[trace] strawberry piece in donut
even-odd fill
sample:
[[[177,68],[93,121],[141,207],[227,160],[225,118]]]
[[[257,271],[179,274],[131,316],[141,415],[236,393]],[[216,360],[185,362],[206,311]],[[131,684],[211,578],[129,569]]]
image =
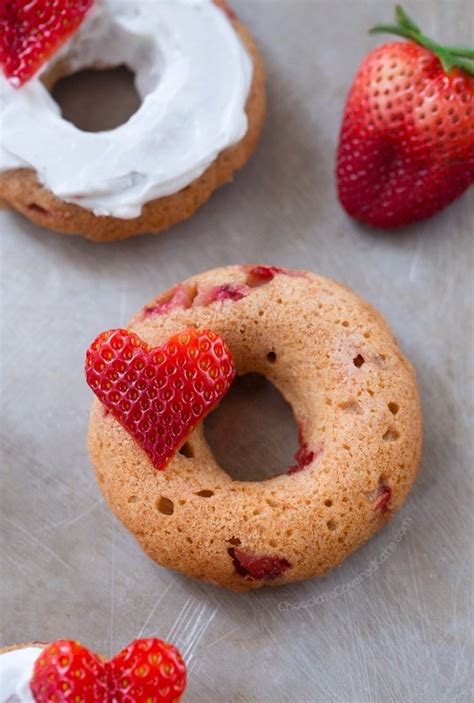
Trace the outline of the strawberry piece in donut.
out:
[[[166,314],[175,309],[189,309],[193,304],[194,299],[196,295],[196,289],[191,286],[188,286],[183,284],[174,288],[151,305],[144,308],[143,315],[146,316]]]
[[[283,269],[273,266],[260,266],[262,265],[253,267],[248,270],[247,281],[247,285],[252,288],[269,283],[277,274],[286,273]]]
[[[229,547],[228,552],[231,557],[237,573],[242,576],[257,580],[272,580],[279,577],[285,570],[290,568],[291,564],[285,559],[274,555],[258,555],[246,550],[235,547]]]
[[[317,450],[311,450],[306,444],[302,444],[295,454],[296,464],[289,467],[288,474],[291,475],[299,472],[311,465],[314,460],[318,457],[322,450],[322,447]]]
[[[374,512],[386,513],[390,512],[389,506],[389,502],[391,498],[392,492],[389,486],[385,485],[381,485],[378,492],[378,498],[374,508]]]
[[[226,283],[214,286],[201,286],[181,284],[160,295],[142,310],[143,319],[149,316],[166,314],[174,310],[187,310],[191,308],[202,306],[206,307],[214,303],[227,301],[238,302],[248,295],[254,288],[270,283],[276,275],[302,276],[301,272],[297,272],[272,266],[245,266],[241,268],[245,275],[245,281],[237,285]]]
[[[248,294],[248,289],[246,285],[237,286],[233,286],[229,284],[223,284],[206,289],[200,292],[196,297],[194,303],[197,307],[198,305],[207,306],[213,304],[211,303],[229,301],[236,302],[244,298]]]

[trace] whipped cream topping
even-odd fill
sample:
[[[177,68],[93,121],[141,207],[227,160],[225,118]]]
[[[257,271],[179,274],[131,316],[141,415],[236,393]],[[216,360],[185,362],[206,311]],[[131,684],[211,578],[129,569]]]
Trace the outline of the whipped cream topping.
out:
[[[41,184],[63,200],[82,206],[97,215],[108,215],[124,219],[138,217],[145,202],[178,192],[200,176],[222,151],[241,140],[248,129],[245,107],[252,79],[252,60],[225,13],[210,0],[98,0],[78,31],[36,76],[22,88],[16,89],[0,75],[0,171],[22,168],[34,169]],[[137,89],[142,99],[142,106],[126,123],[115,129],[96,133],[84,132],[62,118],[60,110],[41,80],[41,76],[65,59],[70,73],[92,66],[105,68],[125,64],[135,73]]]
[[[29,685],[33,672],[34,663],[42,651],[42,647],[24,647],[26,648],[17,649],[0,655],[0,703],[34,703]]]

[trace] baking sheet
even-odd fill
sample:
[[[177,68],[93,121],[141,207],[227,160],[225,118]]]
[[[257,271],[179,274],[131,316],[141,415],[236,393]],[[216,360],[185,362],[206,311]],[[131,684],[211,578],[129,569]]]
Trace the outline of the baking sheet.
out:
[[[391,1],[234,0],[234,7],[259,40],[268,68],[269,115],[259,152],[232,185],[221,190],[194,218],[166,233],[111,245],[97,245],[43,231],[11,212],[0,211],[1,281],[2,470],[1,493],[1,644],[72,636],[109,656],[137,636],[157,635],[177,643],[189,664],[188,702],[192,703],[469,701],[471,688],[469,595],[472,570],[472,292],[472,246],[474,191],[433,220],[395,234],[369,231],[349,221],[337,205],[332,174],[340,111],[356,65],[377,40],[366,36],[369,25],[392,17]],[[386,314],[404,350],[416,365],[425,416],[425,451],[419,479],[404,508],[382,532],[325,579],[237,596],[188,579],[152,564],[104,504],[92,474],[84,442],[91,397],[82,374],[84,350],[97,331],[122,324],[155,293],[200,270],[236,262],[264,262],[311,269],[347,283]],[[262,477],[286,463],[296,443],[290,411],[271,389],[257,384],[253,391],[242,387],[209,430],[217,453],[237,472],[244,456],[250,469]],[[409,2],[407,8],[426,31],[450,43],[473,43],[473,10],[468,0]],[[242,413],[249,428],[232,455],[221,423]],[[267,421],[255,429],[255,419],[264,414]]]

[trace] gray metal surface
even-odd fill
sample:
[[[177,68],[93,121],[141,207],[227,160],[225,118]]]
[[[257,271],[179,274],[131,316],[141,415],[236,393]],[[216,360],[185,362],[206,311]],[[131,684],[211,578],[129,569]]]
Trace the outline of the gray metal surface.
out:
[[[259,40],[268,66],[269,116],[259,152],[232,185],[220,191],[192,220],[162,235],[104,246],[43,231],[11,212],[0,212],[1,279],[2,463],[1,496],[1,643],[74,637],[109,656],[137,635],[157,635],[175,641],[189,662],[189,689],[185,700],[191,703],[448,702],[471,700],[469,595],[472,570],[472,325],[472,245],[474,191],[433,220],[395,234],[371,232],[350,222],[336,203],[333,174],[335,145],[343,101],[357,63],[375,42],[365,32],[373,22],[390,19],[392,2],[347,2],[235,0],[234,5]],[[82,378],[84,349],[99,330],[121,324],[155,293],[197,271],[229,263],[257,261],[309,268],[347,283],[384,312],[417,369],[425,416],[425,451],[419,479],[405,507],[381,533],[326,579],[245,595],[235,595],[192,581],[152,564],[103,503],[88,463],[85,437],[91,394]],[[217,452],[238,472],[239,456],[251,456],[253,465],[275,469],[286,462],[296,439],[289,411],[271,390],[258,386],[254,394],[244,388],[207,428]],[[472,5],[466,0],[409,2],[409,8],[425,29],[449,42],[473,43]],[[242,410],[249,430],[231,443],[219,420],[230,424]],[[255,429],[256,419],[264,414],[266,424]]]

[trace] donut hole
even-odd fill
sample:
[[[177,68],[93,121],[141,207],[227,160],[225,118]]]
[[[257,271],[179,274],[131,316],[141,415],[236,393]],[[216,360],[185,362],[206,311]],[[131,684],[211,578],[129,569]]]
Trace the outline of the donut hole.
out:
[[[294,461],[294,456],[298,448],[297,431],[294,416],[290,406],[273,384],[260,374],[247,374],[236,379],[227,395],[216,410],[207,417],[204,423],[205,436],[217,462],[228,474],[232,479],[240,481],[264,481],[276,475],[285,474]]]
[[[51,91],[52,97],[60,107],[63,118],[71,123],[84,132],[96,132],[112,130],[127,122],[132,115],[136,113],[142,104],[142,100],[136,87],[135,74],[127,66],[122,65],[114,68],[99,69],[85,69],[73,74],[62,77],[55,83]]]
[[[393,415],[395,415],[399,412],[399,408],[400,409],[398,404],[394,402],[389,402],[388,405],[388,407],[390,411]]]

